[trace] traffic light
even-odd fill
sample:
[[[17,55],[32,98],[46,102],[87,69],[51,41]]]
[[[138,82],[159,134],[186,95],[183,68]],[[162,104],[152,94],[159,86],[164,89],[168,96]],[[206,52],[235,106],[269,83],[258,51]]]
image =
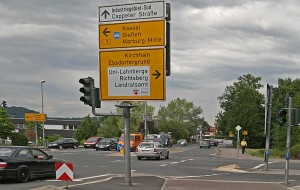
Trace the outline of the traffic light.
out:
[[[285,109],[281,109],[280,111],[279,109],[278,116],[278,123],[282,126],[286,124],[287,120],[287,111]]]
[[[3,108],[6,108],[7,104],[6,100],[5,102],[4,100],[2,103]]]
[[[300,110],[298,108],[294,108],[292,109],[291,118],[291,125],[296,126],[300,125]]]
[[[80,97],[80,101],[84,102],[84,104],[91,106],[93,105],[94,91],[93,93],[94,89],[94,79],[90,77],[86,77],[88,78],[81,78],[79,81],[79,83],[83,84],[83,87],[82,87],[78,90],[84,94],[84,95]]]

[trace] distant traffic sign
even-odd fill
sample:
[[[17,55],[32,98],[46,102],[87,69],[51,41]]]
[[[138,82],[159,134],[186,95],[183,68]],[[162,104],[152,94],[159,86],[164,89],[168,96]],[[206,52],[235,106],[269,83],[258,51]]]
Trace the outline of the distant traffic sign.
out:
[[[129,20],[146,19],[161,18],[165,18],[166,16],[166,2],[164,1],[152,1],[150,2],[133,3],[129,4],[123,4],[104,6],[99,6],[98,8],[99,22],[105,22],[122,21]]]
[[[165,46],[166,42],[166,36],[165,38],[166,28],[166,20],[156,20],[154,21],[143,21],[139,22],[121,23],[105,24],[99,25],[99,48],[102,49],[121,48],[138,47],[161,46]]]
[[[101,100],[165,100],[165,48],[158,48],[156,49],[123,50],[117,51],[99,51],[99,58],[101,95]]]
[[[42,122],[46,121],[46,114],[41,114],[29,113],[25,113],[25,121],[37,121]]]

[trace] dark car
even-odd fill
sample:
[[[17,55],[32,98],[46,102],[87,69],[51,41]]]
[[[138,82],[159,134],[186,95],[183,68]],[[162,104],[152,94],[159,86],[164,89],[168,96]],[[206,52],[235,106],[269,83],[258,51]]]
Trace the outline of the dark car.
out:
[[[0,180],[9,179],[15,179],[16,181],[24,183],[31,179],[35,178],[46,177],[55,177],[56,173],[55,168],[55,162],[65,162],[61,160],[54,159],[52,155],[49,155],[37,148],[29,147],[5,146],[0,146]]]
[[[216,146],[217,147],[219,143],[217,139],[210,139],[210,145],[212,146]]]
[[[84,142],[84,148],[96,148],[96,144],[102,139],[104,138],[102,137],[92,136],[94,137],[90,137],[85,141]]]
[[[118,138],[104,138],[100,140],[96,145],[96,149],[97,151],[100,150],[113,150],[111,149],[117,150]]]
[[[202,139],[200,142],[200,148],[205,147],[210,148],[211,146],[210,139]]]
[[[187,145],[187,140],[185,139],[179,139],[177,142],[177,146],[180,147],[186,147]]]
[[[63,149],[71,148],[75,149],[76,148],[79,146],[79,142],[76,139],[72,138],[60,138],[54,141],[55,142],[50,142],[48,145],[49,148],[58,148],[60,149],[65,148]]]

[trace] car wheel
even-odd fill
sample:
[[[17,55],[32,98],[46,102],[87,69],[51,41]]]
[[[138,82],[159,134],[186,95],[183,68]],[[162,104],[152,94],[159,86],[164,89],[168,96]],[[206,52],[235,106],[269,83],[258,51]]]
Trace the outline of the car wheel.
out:
[[[141,157],[137,157],[138,160],[141,160],[143,158]]]
[[[169,152],[167,152],[167,154],[165,158],[168,159],[169,159]]]
[[[201,145],[200,148],[202,148]]]
[[[18,182],[24,183],[28,181],[30,176],[28,168],[20,168],[18,171],[16,178]]]
[[[97,151],[100,149],[96,148],[96,152]]]
[[[76,149],[78,147],[75,145],[73,145],[73,149]]]
[[[161,158],[161,154],[159,154],[159,156],[155,159],[160,160]]]
[[[107,149],[110,151],[112,150],[111,146]]]
[[[61,149],[64,147],[61,145],[59,145],[58,148]]]

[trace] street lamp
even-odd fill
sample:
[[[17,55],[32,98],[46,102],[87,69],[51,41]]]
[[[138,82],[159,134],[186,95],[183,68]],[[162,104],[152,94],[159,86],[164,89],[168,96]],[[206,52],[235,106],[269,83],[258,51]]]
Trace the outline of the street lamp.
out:
[[[42,102],[42,114],[44,114],[43,98],[43,83],[47,82],[44,80],[42,80],[41,83],[41,88]],[[43,125],[42,131],[43,135],[43,145],[45,145],[45,133],[44,124],[44,120],[42,125]]]

